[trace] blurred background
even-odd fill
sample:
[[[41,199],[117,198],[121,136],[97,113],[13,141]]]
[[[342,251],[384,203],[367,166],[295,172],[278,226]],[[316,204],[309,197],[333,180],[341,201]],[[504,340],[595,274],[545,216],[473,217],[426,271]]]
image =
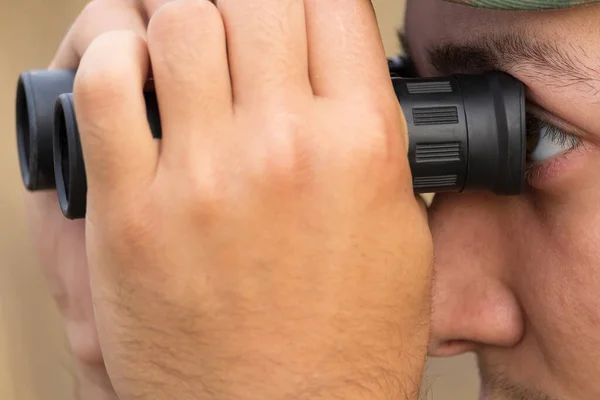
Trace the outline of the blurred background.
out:
[[[28,235],[22,198],[22,188],[17,159],[14,114],[15,85],[19,74],[22,70],[46,68],[68,28],[85,4],[87,0],[1,0],[0,17],[0,254],[0,400],[73,400],[74,383],[71,362],[60,320],[38,267],[36,257]],[[474,358],[470,355],[445,360],[430,360],[424,385],[424,399],[447,400],[473,400],[477,399],[478,385]],[[373,0],[388,55],[396,55],[400,51],[396,33],[404,20],[404,0]]]

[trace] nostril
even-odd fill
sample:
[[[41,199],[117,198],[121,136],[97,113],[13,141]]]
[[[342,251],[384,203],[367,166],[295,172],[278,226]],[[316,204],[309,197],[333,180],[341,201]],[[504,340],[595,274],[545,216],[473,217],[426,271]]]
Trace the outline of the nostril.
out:
[[[448,340],[435,344],[430,344],[429,355],[433,357],[451,357],[473,351],[476,348],[475,343],[467,340]]]
[[[457,281],[455,276],[446,276],[442,286],[442,277],[438,275],[437,280],[437,295],[434,302],[434,312],[431,319],[431,331],[429,351],[431,356],[446,357],[479,350],[484,347],[505,348],[511,348],[515,346],[521,341],[524,334],[524,315],[516,296],[509,287],[494,277],[477,275],[467,278],[463,275],[464,281]]]

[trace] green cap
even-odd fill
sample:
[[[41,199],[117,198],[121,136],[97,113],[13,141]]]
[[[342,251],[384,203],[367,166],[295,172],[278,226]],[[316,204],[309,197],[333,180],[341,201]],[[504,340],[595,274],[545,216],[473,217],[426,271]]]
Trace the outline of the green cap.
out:
[[[475,7],[508,10],[543,10],[568,8],[596,3],[600,3],[600,0],[445,0],[452,2]]]

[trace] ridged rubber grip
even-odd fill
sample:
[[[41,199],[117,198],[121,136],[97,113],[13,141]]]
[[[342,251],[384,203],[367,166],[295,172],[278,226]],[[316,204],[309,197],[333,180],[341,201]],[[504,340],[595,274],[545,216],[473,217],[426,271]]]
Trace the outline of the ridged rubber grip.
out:
[[[523,185],[525,165],[525,93],[523,83],[500,71],[477,75],[460,75],[438,78],[393,79],[394,88],[405,116],[409,134],[409,158],[415,192],[437,192],[488,189],[499,195],[514,195],[520,193]]]

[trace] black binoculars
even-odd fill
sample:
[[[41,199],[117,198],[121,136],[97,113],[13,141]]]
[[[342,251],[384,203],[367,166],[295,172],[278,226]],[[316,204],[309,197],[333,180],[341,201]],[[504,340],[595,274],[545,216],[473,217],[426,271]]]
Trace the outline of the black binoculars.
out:
[[[489,190],[498,195],[517,195],[521,193],[524,182],[526,155],[526,126],[525,87],[520,81],[505,73],[493,71],[474,75],[461,74],[437,78],[416,77],[409,61],[402,57],[388,60],[391,81],[407,122],[409,141],[409,157],[414,189],[416,193],[459,192],[477,190]],[[69,70],[26,71],[19,76],[16,98],[17,138],[21,172],[24,185],[30,191],[57,189],[61,209],[65,217],[72,219],[84,218],[86,211],[87,182],[72,94],[76,71]],[[161,138],[160,113],[155,93],[149,90],[145,94],[148,122],[154,138]]]

